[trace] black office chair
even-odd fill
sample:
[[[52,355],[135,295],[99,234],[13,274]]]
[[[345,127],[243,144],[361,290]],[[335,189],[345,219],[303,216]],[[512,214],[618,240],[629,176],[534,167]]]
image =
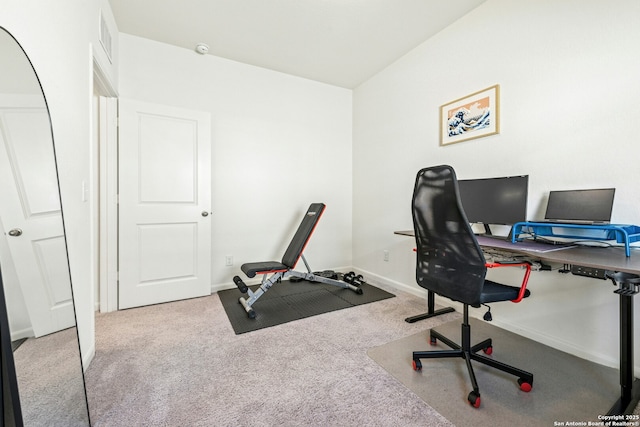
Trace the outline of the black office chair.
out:
[[[417,257],[416,279],[419,285],[437,294],[462,303],[464,307],[460,345],[432,329],[430,333],[430,344],[435,345],[438,339],[453,350],[429,351],[413,351],[413,367],[417,372],[422,369],[421,359],[451,357],[461,357],[465,360],[473,388],[467,399],[476,408],[480,406],[480,393],[471,362],[476,361],[516,376],[521,389],[526,392],[531,390],[533,382],[532,374],[477,353],[481,350],[489,356],[492,352],[492,340],[488,339],[472,346],[470,337],[469,306],[478,307],[483,304],[501,301],[517,302],[531,294],[526,288],[531,267],[529,263],[487,263],[467,219],[461,204],[456,176],[452,167],[444,165],[422,169],[418,172],[415,184],[412,207]],[[517,266],[526,268],[521,287],[508,286],[485,279],[488,267]]]

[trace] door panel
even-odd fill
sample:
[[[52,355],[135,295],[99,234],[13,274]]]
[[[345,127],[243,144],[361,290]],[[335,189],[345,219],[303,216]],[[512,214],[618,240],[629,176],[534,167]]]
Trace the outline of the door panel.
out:
[[[190,224],[152,224],[140,226],[138,235],[141,257],[141,269],[140,273],[141,283],[151,283],[157,281],[171,279],[188,279],[197,277],[197,264],[195,263],[197,251],[196,247],[198,227],[194,222]],[[171,250],[167,251],[163,242],[171,241]]]
[[[140,168],[139,172],[141,193],[140,198],[141,203],[182,203],[193,204],[197,202],[196,186],[198,178],[198,168],[197,159],[198,145],[197,121],[146,115],[141,114],[139,118],[140,140]]]
[[[211,293],[210,255],[211,251],[210,200],[210,115],[207,113],[120,99],[119,156],[119,309],[207,295]]]

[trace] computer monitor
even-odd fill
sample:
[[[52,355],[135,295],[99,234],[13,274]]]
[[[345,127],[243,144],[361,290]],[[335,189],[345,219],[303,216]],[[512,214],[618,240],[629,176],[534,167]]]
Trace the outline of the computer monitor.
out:
[[[574,223],[608,223],[611,218],[612,211],[615,192],[615,188],[604,188],[602,189],[566,190],[562,191],[550,191],[545,217],[546,220],[552,221]]]
[[[489,224],[502,225],[512,225],[518,222],[526,221],[528,188],[528,175],[477,179],[459,180],[458,183],[462,204],[469,222],[484,225],[486,234],[491,234]]]

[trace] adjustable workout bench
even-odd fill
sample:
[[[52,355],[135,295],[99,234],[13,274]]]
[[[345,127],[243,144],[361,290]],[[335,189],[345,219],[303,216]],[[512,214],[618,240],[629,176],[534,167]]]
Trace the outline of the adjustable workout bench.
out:
[[[351,290],[359,294],[363,294],[363,290],[353,284],[312,273],[306,260],[302,253],[317,223],[325,208],[324,203],[312,203],[308,209],[300,225],[284,255],[281,262],[271,261],[264,262],[246,263],[241,266],[241,270],[251,279],[258,274],[263,274],[262,283],[255,292],[248,288],[238,275],[233,278],[234,283],[243,294],[248,294],[248,299],[240,296],[239,301],[251,319],[256,318],[256,313],[251,306],[279,280],[289,277],[294,277],[312,282],[318,282],[332,285],[342,288]],[[307,273],[292,270],[301,257],[307,269]]]

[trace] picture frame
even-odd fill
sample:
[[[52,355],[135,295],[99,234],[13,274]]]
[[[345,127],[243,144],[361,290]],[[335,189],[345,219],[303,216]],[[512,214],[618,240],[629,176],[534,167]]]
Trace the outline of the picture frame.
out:
[[[497,84],[440,106],[440,145],[444,146],[500,133],[499,132],[499,102],[500,88]]]

